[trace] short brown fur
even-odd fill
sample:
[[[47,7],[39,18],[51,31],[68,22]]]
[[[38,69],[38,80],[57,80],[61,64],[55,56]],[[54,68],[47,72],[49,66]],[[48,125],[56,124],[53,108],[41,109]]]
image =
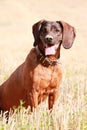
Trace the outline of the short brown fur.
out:
[[[40,103],[46,99],[48,96],[48,108],[51,109],[52,109],[54,104],[58,97],[58,90],[59,86],[62,76],[62,72],[59,64],[52,65],[46,66],[42,65],[38,59],[38,54],[36,48],[37,45],[39,49],[44,56],[45,57],[44,51],[44,47],[39,35],[40,35],[39,29],[40,29],[44,21],[44,19],[33,25],[33,32],[35,40],[34,45],[35,47],[31,49],[31,50],[26,59],[24,63],[19,66],[12,74],[0,87],[0,109],[4,111],[9,110],[14,106],[18,106],[20,104],[20,100],[24,101],[24,105],[27,109],[28,106],[31,106],[31,112],[33,108],[37,108],[39,103]],[[46,57],[52,60],[56,60],[60,57],[60,53],[61,43],[66,49],[67,47],[66,42],[64,46],[64,40],[62,39],[61,38],[59,46],[56,51],[55,55],[50,55]],[[67,26],[69,26],[69,30],[68,31],[73,29],[73,34],[68,41],[73,41],[75,36],[74,28],[66,23],[65,24]],[[63,34],[64,26],[64,23],[63,26],[61,21],[61,23],[59,22],[62,31],[60,33],[61,36],[66,35],[66,34]],[[49,23],[50,27],[53,22],[51,23],[52,22],[47,21],[47,25]],[[69,46],[69,42],[68,44],[68,48],[70,48]],[[71,45],[73,43],[70,43],[70,47]],[[69,35],[71,34],[69,33],[67,34]],[[67,33],[65,30],[64,32]],[[66,38],[66,36],[63,37]],[[58,22],[54,23],[55,24]],[[63,44],[62,42],[63,40]],[[54,42],[53,44],[55,44]],[[50,34],[50,31],[49,32]]]

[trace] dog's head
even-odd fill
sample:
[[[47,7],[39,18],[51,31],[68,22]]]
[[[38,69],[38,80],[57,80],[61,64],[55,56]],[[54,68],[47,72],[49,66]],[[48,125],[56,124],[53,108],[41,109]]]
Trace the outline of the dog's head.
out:
[[[55,54],[56,49],[62,44],[64,48],[68,49],[71,48],[72,45],[75,38],[75,31],[74,27],[73,27],[67,23],[63,21],[54,21],[56,22],[50,21],[42,20],[33,25],[33,33],[35,41],[34,42],[34,46],[37,46],[38,44],[42,44],[43,48],[45,51],[45,55],[50,55],[51,52],[51,56],[53,54]]]

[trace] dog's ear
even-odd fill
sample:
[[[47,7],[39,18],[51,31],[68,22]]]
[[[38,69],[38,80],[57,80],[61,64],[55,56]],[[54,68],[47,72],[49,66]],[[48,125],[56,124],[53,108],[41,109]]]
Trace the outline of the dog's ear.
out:
[[[75,37],[76,36],[74,27],[73,27],[67,23],[63,21],[59,21],[59,22],[62,27],[63,31],[63,35],[62,44],[65,49],[67,49],[71,48],[74,41]]]
[[[38,43],[40,39],[39,36],[39,32],[42,24],[44,20],[42,20],[38,22],[33,25],[32,30],[34,38],[34,44],[32,45],[36,46]]]

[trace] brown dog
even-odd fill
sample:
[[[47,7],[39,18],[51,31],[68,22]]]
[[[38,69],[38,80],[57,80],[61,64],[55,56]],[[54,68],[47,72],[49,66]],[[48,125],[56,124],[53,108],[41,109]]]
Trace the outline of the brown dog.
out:
[[[58,96],[58,90],[60,82],[62,77],[62,73],[58,63],[58,59],[60,58],[60,50],[61,44],[62,44],[64,48],[68,49],[72,46],[75,36],[75,32],[74,27],[73,27],[66,23],[62,21],[58,21],[54,22],[42,20],[33,25],[33,34],[35,39],[34,44],[34,48],[32,49],[31,50],[24,63],[18,67],[14,73],[10,76],[8,80],[3,83],[0,87],[0,109],[6,111],[4,110],[8,110],[14,106],[18,106],[20,104],[20,100],[23,100],[24,102],[24,106],[26,107],[31,106],[31,111],[33,107],[34,108],[38,108],[37,107],[40,102],[45,100],[48,95],[48,105],[49,109],[52,109],[53,105],[55,102]]]

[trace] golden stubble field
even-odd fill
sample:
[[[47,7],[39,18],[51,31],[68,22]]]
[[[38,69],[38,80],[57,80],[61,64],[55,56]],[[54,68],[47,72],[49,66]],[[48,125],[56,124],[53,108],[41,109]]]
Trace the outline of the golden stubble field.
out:
[[[63,71],[63,78],[62,83],[60,87],[60,91],[59,95],[58,106],[55,110],[54,108],[53,114],[49,115],[48,111],[42,113],[42,111],[44,107],[41,108],[41,111],[34,113],[34,115],[25,116],[26,110],[22,110],[20,116],[15,114],[11,116],[9,124],[6,126],[4,123],[4,118],[0,118],[0,130],[4,129],[7,130],[11,129],[14,130],[20,129],[27,130],[50,130],[87,130],[87,25],[87,14],[86,16],[87,10],[87,0],[82,0],[84,1],[78,0],[74,1],[70,0],[36,0],[38,1],[32,0],[0,0],[0,83],[1,83],[8,78],[12,71],[14,71],[16,67],[22,63],[25,59],[30,50],[33,46],[33,41],[34,41],[32,33],[32,25],[36,22],[42,19],[53,20],[61,20],[65,21],[70,24],[76,28],[76,38],[72,48],[68,50],[64,50],[62,46],[61,53],[61,59]],[[41,113],[43,114],[41,118]],[[29,123],[30,120],[31,126]],[[37,119],[38,116],[38,121]],[[48,120],[48,125],[47,123]]]

